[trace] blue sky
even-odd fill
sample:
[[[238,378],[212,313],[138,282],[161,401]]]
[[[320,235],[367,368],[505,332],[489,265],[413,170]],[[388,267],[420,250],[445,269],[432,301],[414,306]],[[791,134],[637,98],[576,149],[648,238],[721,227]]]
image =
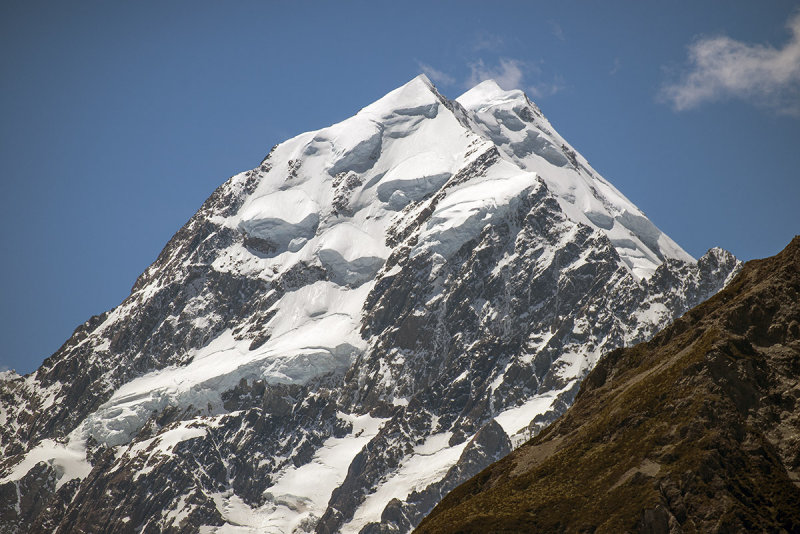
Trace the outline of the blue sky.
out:
[[[451,99],[487,75],[528,92],[563,136],[671,237],[696,257],[718,244],[745,260],[775,254],[800,230],[800,27],[797,2],[340,2],[48,2],[5,0],[0,7],[0,173],[3,195],[0,277],[0,366],[30,372],[63,343],[78,324],[122,301],[137,277],[209,194],[229,176],[257,165],[272,145],[296,134],[338,122],[424,70]]]

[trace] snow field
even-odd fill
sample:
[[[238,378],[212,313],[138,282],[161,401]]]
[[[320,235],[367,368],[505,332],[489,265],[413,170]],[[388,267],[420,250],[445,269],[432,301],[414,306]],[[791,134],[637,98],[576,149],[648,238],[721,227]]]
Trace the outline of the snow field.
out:
[[[520,90],[504,91],[492,80],[487,80],[471,89],[455,100],[472,112],[476,129],[498,146],[505,157],[523,169],[537,172],[557,198],[563,211],[573,220],[601,230],[612,240],[626,267],[639,279],[649,278],[665,257],[694,262],[693,258],[648,220],[640,210],[615,188],[592,169],[588,162],[573,149],[527,99]]]
[[[448,444],[453,432],[445,432],[429,436],[422,445],[414,446],[414,452],[403,460],[401,466],[373,493],[369,494],[356,511],[352,520],[342,527],[342,533],[358,533],[363,526],[370,522],[378,522],[385,507],[392,498],[404,500],[412,491],[425,489],[429,485],[441,479],[458,460],[470,439],[452,447]]]
[[[324,513],[333,490],[344,481],[349,466],[355,456],[377,433],[385,420],[367,415],[356,416],[339,412],[338,417],[353,423],[353,431],[343,438],[328,438],[310,462],[300,467],[291,466],[282,473],[277,483],[267,489],[269,502],[260,508],[254,509],[245,504],[234,494],[217,495],[215,499],[218,509],[228,524],[222,527],[212,528],[207,532],[224,533],[268,533],[281,534],[293,532],[305,532],[310,520],[317,519]]]
[[[64,444],[51,439],[45,439],[37,446],[29,451],[21,462],[16,465],[7,475],[0,480],[0,484],[20,480],[35,466],[40,462],[45,462],[55,469],[57,479],[56,484],[56,490],[72,479],[83,479],[89,474],[92,468],[86,458],[85,440],[71,439]]]

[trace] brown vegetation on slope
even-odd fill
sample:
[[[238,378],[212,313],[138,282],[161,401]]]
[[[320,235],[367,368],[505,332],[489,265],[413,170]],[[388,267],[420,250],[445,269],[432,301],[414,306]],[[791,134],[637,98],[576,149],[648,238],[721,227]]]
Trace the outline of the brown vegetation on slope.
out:
[[[695,308],[646,343],[608,353],[584,381],[575,402],[568,412],[536,438],[450,493],[417,528],[419,533],[473,532],[736,532],[743,531],[800,532],[800,235],[778,256],[749,262],[725,290]]]

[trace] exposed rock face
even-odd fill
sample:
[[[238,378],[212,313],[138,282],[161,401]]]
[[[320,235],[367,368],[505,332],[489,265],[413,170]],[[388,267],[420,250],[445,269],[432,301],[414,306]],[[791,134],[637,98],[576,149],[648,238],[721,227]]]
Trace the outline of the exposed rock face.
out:
[[[600,354],[642,340],[724,286],[741,265],[728,253],[715,248],[697,262],[665,235],[561,138],[526,95],[485,82],[451,102],[421,76],[337,125],[295,137],[275,147],[257,168],[234,176],[215,191],[136,282],[129,297],[115,309],[90,319],[32,376],[0,376],[0,531],[181,532],[235,525],[256,532],[408,531],[451,489],[563,414]]]
[[[800,532],[800,303],[800,235],[776,257],[748,262],[740,274],[720,293],[694,308],[647,343],[613,351],[603,358],[583,382],[573,406],[544,432],[449,494],[420,525],[416,532],[596,531],[601,532]]]

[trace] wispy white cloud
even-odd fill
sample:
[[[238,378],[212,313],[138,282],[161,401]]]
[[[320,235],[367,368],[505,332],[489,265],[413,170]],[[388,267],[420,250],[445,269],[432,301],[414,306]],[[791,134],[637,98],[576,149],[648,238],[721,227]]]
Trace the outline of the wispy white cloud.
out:
[[[549,20],[548,22],[551,28],[551,32],[555,37],[561,41],[565,41],[564,33],[562,28],[557,22],[553,20]]]
[[[555,95],[565,88],[564,80],[561,76],[557,75],[549,82],[544,82],[540,81],[528,86],[526,92],[535,99],[540,99]]]
[[[493,79],[504,89],[508,90],[521,88],[525,74],[522,70],[530,68],[525,62],[516,59],[500,58],[498,66],[489,66],[481,59],[474,62],[469,65],[471,73],[465,84],[468,89],[479,83],[488,79]]]
[[[615,57],[613,63],[612,67],[609,71],[609,75],[614,75],[618,73],[621,68],[621,61],[619,57]]]
[[[456,84],[456,78],[430,65],[417,61],[420,71],[430,78],[436,85],[450,86]]]
[[[476,36],[473,46],[473,50],[477,52],[482,51],[498,51],[504,46],[504,39],[497,35],[485,31],[481,31]]]
[[[687,110],[703,103],[729,98],[742,98],[781,113],[800,117],[800,14],[795,14],[787,23],[792,35],[782,49],[767,45],[741,42],[726,36],[720,36],[700,39],[690,45],[688,59],[689,67],[676,82],[663,86],[659,94],[661,99],[672,104],[676,110]]]
[[[544,76],[540,67],[532,63],[517,59],[509,58],[499,58],[497,65],[489,65],[481,59],[469,64],[470,74],[464,84],[465,88],[470,88],[483,81],[490,79],[495,80],[501,88],[508,90],[517,89],[524,89],[532,98],[542,98],[554,95],[564,89],[564,82],[562,77],[557,75],[553,77],[551,81],[543,81]]]

